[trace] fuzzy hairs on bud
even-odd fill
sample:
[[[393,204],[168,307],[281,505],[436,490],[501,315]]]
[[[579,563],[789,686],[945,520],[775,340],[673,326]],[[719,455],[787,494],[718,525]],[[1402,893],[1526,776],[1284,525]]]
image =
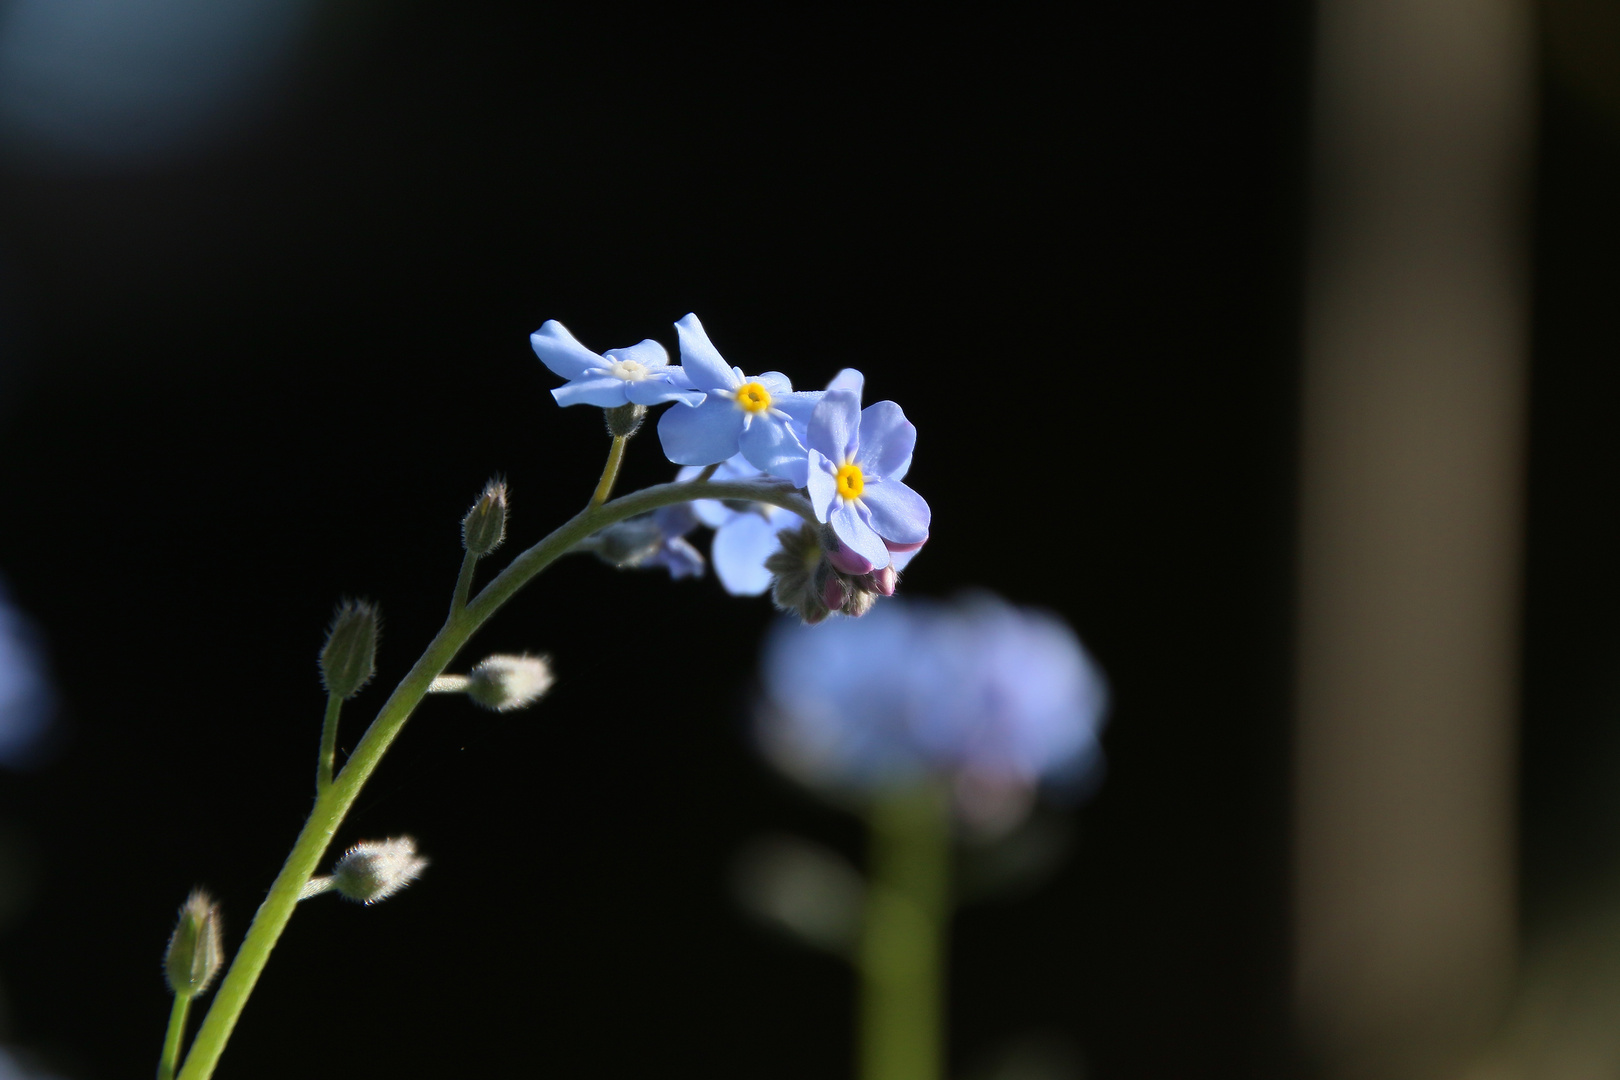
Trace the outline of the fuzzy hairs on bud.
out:
[[[555,679],[548,657],[523,655],[491,655],[472,668],[467,677],[466,693],[476,703],[494,711],[503,712],[524,708],[542,697],[554,683]]]
[[[335,613],[319,658],[322,681],[329,694],[345,700],[357,693],[374,675],[377,644],[380,628],[380,620],[376,606],[367,601],[347,600],[340,604]]]
[[[198,888],[190,894],[182,907],[166,949],[164,962],[165,978],[172,992],[178,996],[192,997],[204,992],[217,974],[223,962],[222,931],[219,907],[206,892]]]
[[[464,547],[468,552],[477,557],[488,555],[501,545],[505,538],[509,496],[505,481],[498,477],[488,482],[478,500],[463,519],[462,532]]]
[[[428,860],[418,855],[414,839],[407,835],[380,841],[363,841],[350,848],[337,862],[330,877],[330,887],[349,900],[369,905],[390,897],[414,881],[428,864]]]

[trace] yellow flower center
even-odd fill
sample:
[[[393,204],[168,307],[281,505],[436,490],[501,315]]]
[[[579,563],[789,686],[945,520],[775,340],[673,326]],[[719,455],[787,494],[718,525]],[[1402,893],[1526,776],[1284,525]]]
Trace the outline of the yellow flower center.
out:
[[[751,382],[743,385],[735,391],[735,401],[737,406],[746,412],[753,414],[765,413],[771,406],[771,395],[759,382]]]
[[[861,468],[853,463],[848,463],[838,469],[835,480],[837,493],[843,498],[851,500],[858,498],[864,490],[864,478]]]

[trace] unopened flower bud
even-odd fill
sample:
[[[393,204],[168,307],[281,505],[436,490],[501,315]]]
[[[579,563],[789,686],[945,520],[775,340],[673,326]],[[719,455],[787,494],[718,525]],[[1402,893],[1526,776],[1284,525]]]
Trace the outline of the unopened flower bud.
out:
[[[807,624],[819,623],[827,617],[829,609],[822,596],[824,581],[821,571],[825,564],[817,528],[808,523],[796,529],[785,529],[778,532],[779,548],[766,559],[765,567],[771,574],[771,592],[773,603],[782,611],[796,613]]]
[[[462,530],[465,549],[476,557],[482,557],[494,551],[504,541],[508,503],[508,492],[504,482],[493,478],[486,485],[478,500],[464,518]]]
[[[203,993],[222,966],[221,920],[218,905],[201,889],[193,891],[182,906],[177,923],[168,943],[164,964],[166,980],[173,994],[189,997]]]
[[[554,676],[547,658],[524,655],[492,655],[479,663],[468,673],[466,692],[473,701],[487,708],[502,712],[523,708],[540,698],[554,683]]]
[[[628,404],[603,409],[609,434],[616,437],[626,437],[634,435],[641,425],[647,412],[646,406],[637,404]]]
[[[867,576],[871,588],[876,592],[884,596],[892,596],[896,588],[898,575],[892,564],[876,570]]]
[[[368,682],[374,673],[379,621],[376,606],[364,601],[344,601],[336,611],[319,659],[323,683],[329,694],[345,699],[353,696]]]
[[[331,875],[331,887],[347,899],[369,905],[395,894],[417,878],[429,862],[416,854],[415,840],[407,835],[382,841],[364,841],[353,846],[339,859]]]

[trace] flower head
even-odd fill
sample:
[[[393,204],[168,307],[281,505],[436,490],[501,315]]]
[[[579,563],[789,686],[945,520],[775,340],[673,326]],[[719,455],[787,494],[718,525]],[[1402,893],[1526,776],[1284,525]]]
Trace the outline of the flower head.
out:
[[[593,552],[602,560],[622,569],[655,566],[664,568],[676,579],[701,576],[705,567],[704,556],[684,537],[698,526],[699,521],[688,504],[675,504],[652,512],[635,516],[605,528],[578,544],[575,550]]]
[[[772,371],[750,376],[726,363],[710,341],[696,315],[690,313],[676,324],[681,349],[682,369],[691,386],[707,395],[695,408],[667,410],[659,420],[659,436],[667,457],[677,464],[702,466],[725,461],[740,452],[754,467],[803,487],[807,474],[807,455],[801,432],[822,392],[794,392],[786,375]]]
[[[765,751],[792,776],[837,791],[870,792],[932,778],[952,785],[960,812],[969,819],[993,817],[1013,806],[1019,814],[1040,782],[1078,779],[1094,764],[1107,695],[1103,678],[1068,627],[1051,615],[1012,606],[997,598],[981,594],[950,605],[904,600],[883,604],[861,620],[839,619],[814,628],[783,624],[769,640],[764,661],[765,696],[757,719]]]
[[[926,501],[902,481],[911,462],[917,432],[893,401],[880,401],[862,410],[858,393],[847,389],[828,390],[813,411],[807,427],[809,462],[807,492],[818,520],[831,526],[839,545],[828,553],[835,566],[849,574],[863,574],[889,566],[896,552],[914,552],[927,540],[932,516]]]
[[[651,340],[597,354],[585,348],[559,321],[549,320],[531,336],[531,346],[546,367],[569,382],[551,391],[560,406],[583,404],[609,408],[631,405],[649,406],[674,401],[696,406],[705,396],[692,388],[680,368],[669,366],[667,353],[661,345]]]
[[[428,860],[418,855],[414,839],[408,835],[381,841],[364,841],[353,846],[336,863],[330,877],[331,888],[347,899],[369,905],[392,896],[416,879],[428,864]]]

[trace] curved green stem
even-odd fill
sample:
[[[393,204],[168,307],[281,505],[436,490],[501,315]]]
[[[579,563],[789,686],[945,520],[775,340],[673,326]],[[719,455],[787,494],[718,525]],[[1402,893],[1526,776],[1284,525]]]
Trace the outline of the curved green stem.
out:
[[[260,907],[211,1004],[186,1059],[180,1080],[206,1080],[211,1077],[248,999],[303,890],[355,799],[422,698],[476,631],[518,591],[559,557],[592,533],[640,513],[701,498],[765,502],[785,508],[813,521],[813,511],[803,495],[779,483],[753,480],[718,483],[698,480],[654,486],[583,510],[520,555],[461,610],[453,610],[425,651],[391,694],[331,784],[320,792],[293,848]]]
[[[600,480],[591,500],[591,506],[600,506],[606,502],[616,481],[623,460],[625,449],[629,436],[615,434],[612,441],[611,449]]]
[[[173,1080],[178,1063],[192,995],[176,993],[157,1071],[157,1080]]]
[[[339,695],[329,693],[326,711],[324,719],[318,763],[317,784],[317,794],[322,793],[331,785],[334,771],[335,754],[340,712],[343,700]]]

